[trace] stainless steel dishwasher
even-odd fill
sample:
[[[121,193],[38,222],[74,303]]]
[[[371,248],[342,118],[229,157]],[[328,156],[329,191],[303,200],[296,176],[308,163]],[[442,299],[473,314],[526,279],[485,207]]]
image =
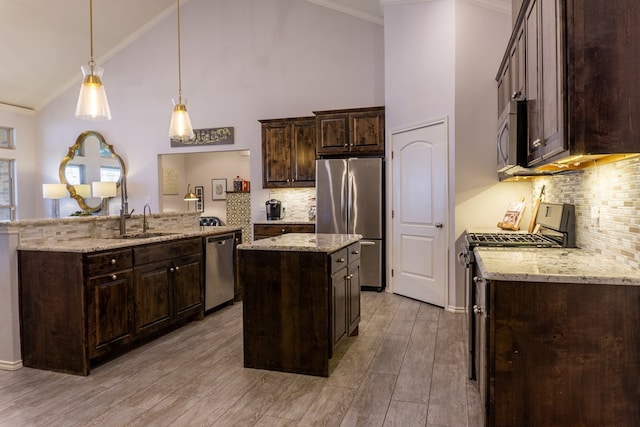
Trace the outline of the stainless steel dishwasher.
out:
[[[205,248],[206,255],[205,278],[205,312],[222,304],[233,300],[234,296],[234,279],[235,275],[234,260],[234,255],[235,243],[234,234],[226,234],[224,235],[207,237]]]

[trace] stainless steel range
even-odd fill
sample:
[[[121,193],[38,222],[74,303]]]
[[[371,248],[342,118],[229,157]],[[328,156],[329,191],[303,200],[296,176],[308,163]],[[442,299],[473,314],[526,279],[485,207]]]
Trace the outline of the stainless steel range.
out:
[[[575,247],[575,206],[570,204],[541,203],[539,209],[536,220],[537,233],[503,232],[465,232],[458,258],[459,262],[465,267],[465,288],[467,319],[469,335],[468,340],[468,371],[470,379],[476,379],[477,365],[476,330],[477,314],[475,308],[477,299],[474,281],[476,274],[476,265],[472,250],[476,247],[521,247],[558,248]]]

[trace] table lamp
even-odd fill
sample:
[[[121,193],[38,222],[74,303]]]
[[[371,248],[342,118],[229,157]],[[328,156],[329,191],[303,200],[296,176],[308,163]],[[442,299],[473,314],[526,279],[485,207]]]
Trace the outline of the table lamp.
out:
[[[117,190],[115,182],[106,182],[100,181],[98,182],[92,182],[92,193],[93,197],[100,197],[102,201],[101,204],[101,215],[109,215],[109,198],[117,196]]]
[[[43,198],[51,199],[51,218],[60,218],[59,209],[59,199],[67,197],[67,189],[66,184],[43,184]]]

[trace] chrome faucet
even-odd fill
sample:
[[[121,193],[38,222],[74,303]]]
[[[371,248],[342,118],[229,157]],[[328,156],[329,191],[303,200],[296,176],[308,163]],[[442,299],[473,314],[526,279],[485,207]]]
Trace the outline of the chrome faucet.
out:
[[[122,174],[121,183],[121,203],[119,223],[120,227],[120,235],[123,236],[126,234],[126,219],[131,217],[134,210],[130,212],[128,210],[128,200],[126,182],[126,176]]]
[[[144,205],[143,212],[143,233],[146,233],[149,227],[146,215],[147,209],[148,207],[149,215],[150,217],[151,215],[151,208],[149,204],[148,203]]]

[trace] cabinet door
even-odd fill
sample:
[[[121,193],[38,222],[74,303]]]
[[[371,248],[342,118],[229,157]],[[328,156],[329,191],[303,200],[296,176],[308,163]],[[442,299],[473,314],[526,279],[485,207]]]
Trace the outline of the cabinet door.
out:
[[[316,136],[316,125],[315,120],[309,120],[305,121],[293,121],[291,133],[293,138],[292,143],[293,161],[291,166],[292,176],[292,181],[291,185],[295,187],[311,187],[315,185]]]
[[[134,297],[135,319],[135,331],[136,335],[142,335],[154,332],[168,326],[171,321],[171,307],[172,303],[169,270],[171,266],[169,261],[153,263],[134,268]]]
[[[169,270],[173,284],[174,296],[175,316],[180,318],[199,313],[203,307],[203,285],[201,272],[202,268],[201,255],[194,255],[187,257],[179,258],[173,262],[173,266]]]
[[[113,272],[104,276],[92,278],[87,281],[88,309],[89,357],[91,358],[111,352],[130,343],[133,338],[133,303],[132,299],[133,285],[133,277],[132,270]]]
[[[540,29],[539,44],[541,65],[539,69],[541,77],[542,120],[541,124],[542,138],[542,147],[541,154],[544,158],[548,158],[563,151],[567,148],[566,142],[563,136],[564,118],[564,55],[562,31],[562,24],[564,19],[562,1],[540,1]]]
[[[384,111],[376,110],[354,113],[350,113],[350,142],[349,151],[355,153],[384,154]]]
[[[349,130],[348,125],[349,117],[347,113],[318,115],[316,120],[317,128],[317,155],[341,154],[348,153],[349,149]]]
[[[524,26],[520,26],[516,33],[515,39],[510,51],[509,65],[510,71],[510,89],[509,100],[517,100],[525,97],[526,93],[525,67],[526,63],[525,55],[526,51]]]
[[[535,0],[530,4],[525,16],[526,58],[526,86],[527,108],[527,128],[528,132],[527,141],[527,162],[529,166],[534,165],[540,161],[541,155],[542,138],[540,126],[542,103],[540,99],[540,84],[539,80],[540,76],[539,67],[539,31],[538,2]]]
[[[347,336],[348,328],[347,305],[347,282],[346,278],[347,270],[348,269],[344,268],[331,275],[332,303],[332,314],[331,318],[332,324],[332,345],[334,347]]]
[[[291,142],[290,127],[287,121],[276,121],[262,124],[262,148],[263,170],[263,188],[270,188],[289,187],[291,184]]]
[[[347,295],[349,322],[348,334],[351,336],[358,326],[360,318],[360,263],[358,258],[357,260],[349,264],[348,271],[348,297]]]

